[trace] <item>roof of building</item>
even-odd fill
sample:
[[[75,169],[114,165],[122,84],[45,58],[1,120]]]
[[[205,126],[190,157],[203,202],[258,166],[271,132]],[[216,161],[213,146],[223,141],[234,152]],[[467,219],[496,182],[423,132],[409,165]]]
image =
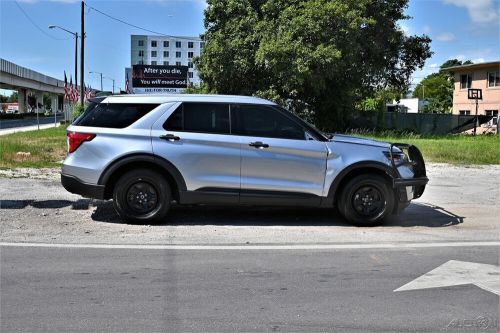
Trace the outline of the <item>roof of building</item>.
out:
[[[127,95],[114,95],[106,97],[103,102],[116,103],[142,103],[161,104],[171,102],[208,102],[231,103],[264,104],[271,105],[275,105],[275,103],[269,101],[261,98],[248,96],[225,95],[205,94],[129,94]]]
[[[489,68],[496,66],[500,69],[500,61],[491,61],[493,62],[488,62],[473,64],[463,65],[444,68],[443,71],[463,71],[480,69]]]

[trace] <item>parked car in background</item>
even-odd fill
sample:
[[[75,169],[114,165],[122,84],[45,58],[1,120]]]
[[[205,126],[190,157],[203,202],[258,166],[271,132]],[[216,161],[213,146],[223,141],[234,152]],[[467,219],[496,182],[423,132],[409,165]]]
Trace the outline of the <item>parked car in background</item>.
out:
[[[106,97],[92,104],[68,129],[68,154],[62,165],[61,183],[70,192],[100,199],[113,199],[115,209],[123,220],[134,222],[158,222],[164,219],[173,203],[182,204],[336,207],[347,220],[357,225],[372,225],[380,223],[389,215],[401,212],[413,199],[421,196],[428,181],[422,156],[416,147],[402,144],[393,144],[341,135],[328,136],[275,103],[255,97],[203,95],[124,95]]]

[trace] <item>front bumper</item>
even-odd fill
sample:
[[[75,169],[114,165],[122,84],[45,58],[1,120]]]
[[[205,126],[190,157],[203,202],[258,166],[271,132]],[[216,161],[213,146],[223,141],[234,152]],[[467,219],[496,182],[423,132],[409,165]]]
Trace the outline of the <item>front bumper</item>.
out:
[[[391,157],[393,167],[395,171],[396,176],[393,180],[393,187],[399,192],[399,201],[402,202],[409,201],[421,197],[429,180],[426,175],[426,169],[424,160],[422,155],[418,148],[412,145],[402,144],[392,144],[390,149],[391,153],[394,146],[402,150],[407,150],[409,159],[409,161],[404,163],[412,167],[413,173],[413,178],[403,178],[398,170],[398,166]]]
[[[100,185],[84,183],[79,179],[73,176],[61,174],[61,183],[66,190],[72,193],[82,195],[80,196],[91,198],[100,199],[104,199],[105,188],[104,185]]]

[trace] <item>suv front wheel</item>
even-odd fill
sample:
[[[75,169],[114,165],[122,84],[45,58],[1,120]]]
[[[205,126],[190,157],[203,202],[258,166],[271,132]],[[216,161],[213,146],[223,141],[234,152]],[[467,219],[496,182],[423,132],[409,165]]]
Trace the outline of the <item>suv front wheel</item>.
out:
[[[113,203],[116,211],[123,220],[134,223],[155,222],[161,221],[165,216],[170,208],[171,194],[171,189],[166,179],[156,172],[146,169],[136,169],[128,172],[121,176],[114,188],[113,197]]]
[[[342,189],[338,203],[338,208],[341,214],[350,222],[356,225],[363,226],[372,226],[380,224],[393,210],[395,202],[394,194],[388,183],[383,177],[373,174],[366,174],[357,176],[348,182]]]

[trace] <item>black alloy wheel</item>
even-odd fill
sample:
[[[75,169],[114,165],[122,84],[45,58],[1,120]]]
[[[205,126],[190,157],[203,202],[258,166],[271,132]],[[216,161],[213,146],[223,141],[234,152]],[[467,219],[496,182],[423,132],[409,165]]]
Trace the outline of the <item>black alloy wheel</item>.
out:
[[[170,207],[171,195],[171,189],[166,179],[160,174],[154,171],[147,169],[136,169],[123,174],[119,179],[114,188],[113,195],[113,202],[115,210],[124,221],[134,223],[152,223],[161,222],[166,215]]]
[[[388,180],[381,176],[376,174],[363,174],[355,177],[349,181],[343,187],[340,193],[340,197],[337,201],[337,206],[341,214],[345,217],[347,221],[355,225],[362,226],[373,226],[381,224],[385,218],[393,212],[395,203],[395,193],[392,189]]]

